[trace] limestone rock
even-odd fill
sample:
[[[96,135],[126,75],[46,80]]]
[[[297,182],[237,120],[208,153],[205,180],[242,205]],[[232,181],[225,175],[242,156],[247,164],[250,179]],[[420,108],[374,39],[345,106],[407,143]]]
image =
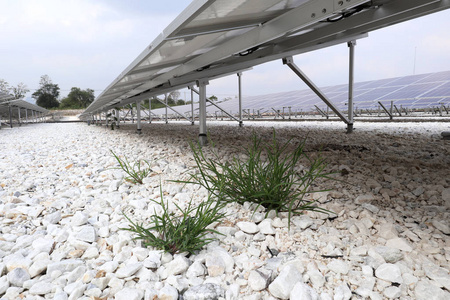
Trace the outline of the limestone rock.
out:
[[[225,292],[220,285],[211,283],[206,283],[189,288],[183,295],[184,300],[212,300],[220,298],[225,296]]]
[[[375,276],[380,279],[391,282],[396,283],[403,283],[403,280],[400,268],[396,265],[388,263],[385,263],[378,267],[375,271]]]
[[[301,274],[294,265],[288,265],[283,268],[281,272],[269,286],[269,292],[275,297],[282,299],[289,299],[291,291],[298,282],[302,282],[302,276]]]
[[[298,282],[291,291],[289,300],[319,300],[319,296],[317,292],[312,288],[306,284],[301,282]]]

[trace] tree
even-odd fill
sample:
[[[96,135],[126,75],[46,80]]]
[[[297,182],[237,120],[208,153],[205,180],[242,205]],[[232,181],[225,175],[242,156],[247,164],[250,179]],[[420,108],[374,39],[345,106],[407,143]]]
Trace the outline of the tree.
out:
[[[59,87],[57,84],[53,84],[49,76],[47,75],[42,75],[40,81],[40,88],[33,93],[32,96],[36,101],[36,105],[46,108],[52,108],[59,107],[59,103],[58,99],[59,95]]]
[[[5,79],[0,79],[0,91],[4,92],[9,94],[10,92],[10,90],[9,83],[4,80]]]
[[[82,90],[80,88],[76,87],[72,87],[70,92],[66,98],[62,99],[60,106],[60,108],[72,108],[74,109],[85,108],[94,101],[95,97],[94,94],[94,90],[90,89]]]
[[[213,95],[208,98],[208,99],[213,102],[217,101],[219,99],[214,95]]]
[[[25,98],[23,97],[30,91],[26,85],[22,82],[21,82],[15,87],[11,87],[12,95],[17,99]]]
[[[185,105],[186,103],[184,100],[180,99],[178,100],[177,100],[176,104],[177,106],[181,105]]]

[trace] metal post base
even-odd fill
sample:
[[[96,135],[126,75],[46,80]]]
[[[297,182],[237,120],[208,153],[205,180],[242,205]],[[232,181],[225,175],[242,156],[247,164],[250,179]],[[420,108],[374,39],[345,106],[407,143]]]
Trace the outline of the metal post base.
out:
[[[142,135],[142,129],[138,129],[137,128],[136,133],[140,135],[141,133]]]
[[[347,124],[347,132],[346,133],[348,134],[353,133],[353,128],[354,130],[353,125],[354,124]]]
[[[199,140],[200,146],[206,146],[208,143],[207,135],[205,134],[199,134]]]

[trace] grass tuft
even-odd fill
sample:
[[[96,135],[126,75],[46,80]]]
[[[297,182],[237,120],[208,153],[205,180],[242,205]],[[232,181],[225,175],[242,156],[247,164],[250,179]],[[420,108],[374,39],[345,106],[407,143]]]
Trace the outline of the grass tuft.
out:
[[[143,161],[139,160],[131,164],[126,157],[122,159],[118,156],[111,150],[110,150],[115,159],[119,162],[120,167],[114,169],[122,169],[128,176],[124,179],[135,184],[142,184],[145,177],[146,177],[152,172],[150,163],[144,159]]]
[[[121,228],[130,231],[137,235],[136,240],[142,240],[144,245],[168,252],[172,254],[186,252],[192,254],[200,250],[216,238],[207,235],[211,233],[221,234],[208,226],[216,222],[220,222],[225,215],[222,211],[224,204],[217,201],[212,201],[211,198],[197,206],[192,205],[192,199],[188,204],[187,208],[183,209],[175,203],[179,215],[169,212],[168,203],[164,201],[161,188],[161,201],[150,200],[162,206],[163,214],[154,213],[150,218],[150,226],[146,229],[142,223],[133,222],[129,217],[125,215],[126,219],[130,222],[130,228]]]
[[[215,149],[211,149],[211,157],[207,157],[199,144],[190,144],[198,170],[188,181],[177,181],[179,182],[199,184],[207,189],[209,193],[222,202],[236,202],[241,204],[248,202],[256,204],[255,208],[264,207],[267,213],[271,210],[278,212],[288,212],[289,224],[292,215],[301,213],[308,210],[329,213],[328,210],[318,207],[314,201],[306,199],[306,195],[317,191],[312,190],[313,183],[319,178],[329,178],[330,173],[325,172],[326,162],[321,156],[312,159],[305,153],[304,148],[306,140],[295,146],[290,139],[284,143],[278,142],[274,129],[271,143],[265,144],[262,139],[253,133],[250,146],[243,149],[245,156],[236,156],[230,161],[224,161]],[[310,166],[299,171],[300,160],[306,161]],[[290,150],[293,145],[295,149]]]

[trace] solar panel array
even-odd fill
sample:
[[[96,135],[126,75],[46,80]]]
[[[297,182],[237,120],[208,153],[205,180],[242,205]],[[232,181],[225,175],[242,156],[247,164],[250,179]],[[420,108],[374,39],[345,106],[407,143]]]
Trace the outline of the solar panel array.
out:
[[[13,118],[17,118],[19,115],[19,110],[29,110],[37,112],[46,113],[49,111],[41,107],[28,102],[21,99],[14,99],[14,97],[8,93],[0,91],[0,120],[2,116],[3,117],[9,116],[10,111],[11,113]],[[10,110],[10,105],[12,109]]]
[[[416,1],[404,0],[389,1],[349,0],[194,0],[95,100],[80,116],[84,119],[111,109],[144,100],[195,84],[197,80],[209,80],[245,70],[254,66],[366,37],[368,32],[450,8],[449,0],[441,1],[420,0]],[[345,88],[331,92],[330,96],[339,101],[344,101]],[[314,102],[313,96],[305,95],[305,99],[309,98]]]
[[[371,110],[378,109],[379,102],[386,106],[390,106],[391,102],[399,108],[418,109],[441,106],[441,105],[450,106],[450,71],[443,72],[415,75],[361,82],[355,83],[354,88],[354,105],[355,109],[367,109]],[[244,110],[257,111],[264,112],[268,111],[288,109],[289,106],[294,111],[310,111],[315,109],[315,106],[326,110],[326,105],[312,90],[308,89],[302,90],[276,93],[264,95],[243,97],[242,106]],[[348,95],[348,84],[341,84],[343,85],[328,86],[321,89],[326,96],[337,106],[343,111],[347,111]],[[237,113],[238,109],[238,99],[234,98],[226,101],[217,102],[226,112]],[[189,113],[191,109],[190,105],[173,107],[182,114]],[[215,113],[218,109],[210,104],[207,109],[210,115]],[[165,114],[165,109],[157,109],[152,112],[156,114]]]

